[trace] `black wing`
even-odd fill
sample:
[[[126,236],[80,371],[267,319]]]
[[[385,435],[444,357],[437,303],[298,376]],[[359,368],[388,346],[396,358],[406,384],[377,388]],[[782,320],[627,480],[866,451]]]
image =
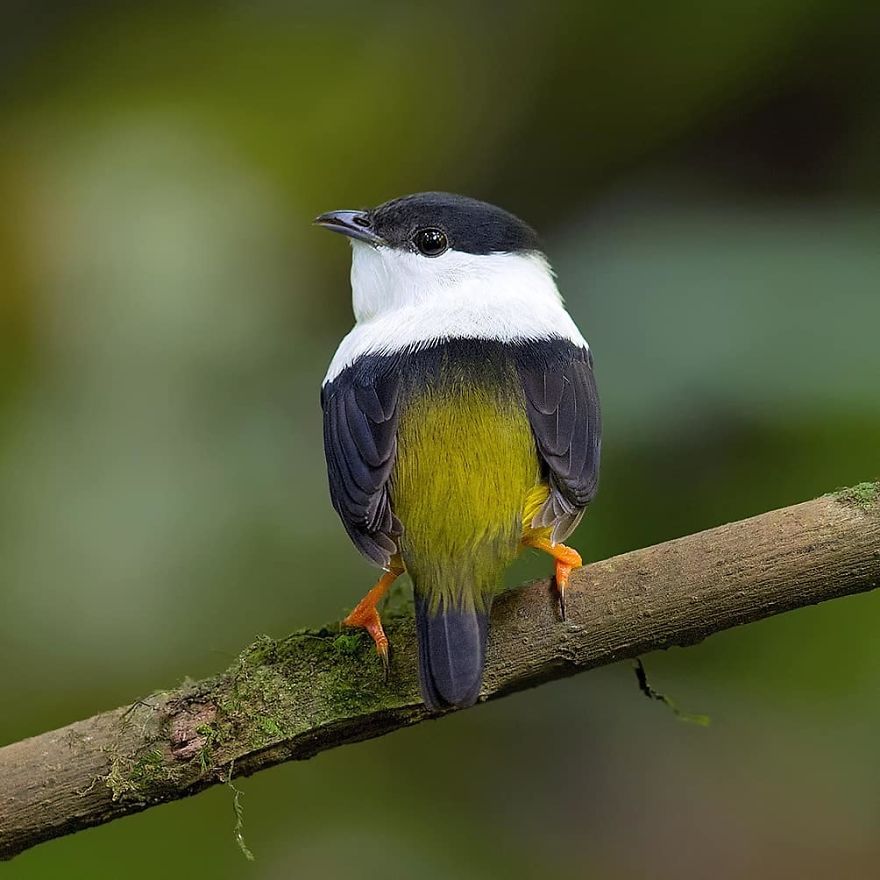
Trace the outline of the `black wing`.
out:
[[[388,567],[391,559],[398,551],[396,539],[402,531],[400,523],[392,511],[387,489],[387,485],[396,454],[397,440],[399,380],[396,371],[390,370],[368,376],[365,371],[350,368],[322,389],[321,402],[324,414],[324,441],[332,503],[353,542],[366,558],[384,568]]]
[[[553,345],[543,354],[537,351],[517,364],[525,395],[528,415],[541,459],[546,467],[551,495],[531,524],[535,527],[552,527],[552,541],[563,541],[577,526],[587,505],[595,495],[598,483],[601,441],[601,421],[598,395],[592,367],[592,356],[588,350],[569,345],[561,346]]]

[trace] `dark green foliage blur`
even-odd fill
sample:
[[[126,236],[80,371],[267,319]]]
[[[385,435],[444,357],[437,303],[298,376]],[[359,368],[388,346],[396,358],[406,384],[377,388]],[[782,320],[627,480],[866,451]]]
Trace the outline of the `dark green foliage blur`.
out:
[[[309,225],[319,211],[365,206],[411,191],[446,188],[495,201],[521,214],[541,231],[571,310],[593,346],[604,407],[606,452],[599,499],[573,542],[592,560],[880,476],[880,62],[877,6],[853,0],[765,0],[757,2],[423,4],[362,2],[82,3],[21,1],[0,9],[0,742],[9,742],[224,667],[253,638],[336,619],[370,587],[374,574],[350,545],[329,504],[324,479],[318,389],[328,360],[350,321],[347,245]],[[712,716],[709,728],[683,724],[661,703],[644,699],[626,663],[240,782],[245,838],[257,861],[246,862],[235,843],[234,794],[227,787],[35,849],[1,869],[8,878],[297,877],[356,878],[778,878],[875,877],[879,859],[880,597],[868,594],[728,632],[697,647],[645,658],[650,682],[684,709]],[[509,582],[549,571],[546,559],[525,558]]]

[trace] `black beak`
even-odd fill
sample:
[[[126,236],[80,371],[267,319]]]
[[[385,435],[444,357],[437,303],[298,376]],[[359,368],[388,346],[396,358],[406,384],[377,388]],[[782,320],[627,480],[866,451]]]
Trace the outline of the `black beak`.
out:
[[[366,242],[375,246],[385,244],[384,240],[372,230],[372,222],[368,212],[347,210],[340,210],[324,213],[314,219],[314,224],[357,240]]]

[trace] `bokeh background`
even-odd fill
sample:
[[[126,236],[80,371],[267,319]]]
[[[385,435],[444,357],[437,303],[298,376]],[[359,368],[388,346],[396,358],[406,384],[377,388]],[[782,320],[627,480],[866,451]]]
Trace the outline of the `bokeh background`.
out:
[[[607,430],[601,495],[573,542],[593,559],[774,508],[879,475],[880,443],[880,19],[876,4],[844,0],[387,4],[374,2],[3,2],[0,14],[0,742],[9,742],[224,667],[254,636],[337,619],[370,585],[373,573],[349,544],[327,500],[317,390],[334,347],[351,322],[346,243],[309,226],[321,210],[370,205],[410,191],[448,188],[499,202],[540,229],[569,304],[595,352]],[[243,781],[246,838],[258,861],[246,863],[233,842],[232,795],[226,788],[33,849],[2,870],[8,878],[285,877],[874,878],[880,858],[880,639],[880,596],[868,595],[790,614],[646,659],[652,683],[713,723],[695,728],[640,695],[625,663]],[[546,572],[546,560],[524,559],[510,581]]]

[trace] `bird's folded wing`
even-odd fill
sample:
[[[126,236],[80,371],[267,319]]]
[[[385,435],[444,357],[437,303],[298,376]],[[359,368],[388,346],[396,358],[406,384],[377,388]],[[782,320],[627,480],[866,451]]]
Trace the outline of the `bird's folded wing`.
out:
[[[564,540],[578,524],[587,505],[595,495],[598,483],[601,440],[601,421],[598,395],[592,367],[592,357],[589,351],[572,346],[543,357],[529,357],[518,362],[518,370],[525,395],[528,415],[541,459],[545,466],[551,494],[531,525],[536,528],[552,527],[551,539],[555,542]]]
[[[401,525],[391,508],[387,486],[396,455],[398,415],[397,408],[399,379],[392,369],[376,375],[363,375],[350,368],[322,390],[321,401],[324,414],[324,441],[332,503],[353,542],[365,557],[385,569],[398,550],[396,540],[401,532]]]

